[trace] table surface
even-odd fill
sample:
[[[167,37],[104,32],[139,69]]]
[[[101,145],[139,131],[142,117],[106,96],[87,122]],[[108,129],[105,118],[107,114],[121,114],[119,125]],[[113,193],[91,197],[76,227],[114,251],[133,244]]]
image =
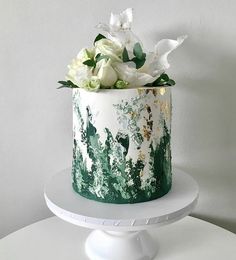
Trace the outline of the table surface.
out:
[[[189,175],[177,169],[173,169],[173,181],[171,190],[164,196],[158,199],[142,203],[128,204],[117,204],[103,203],[87,199],[75,193],[71,187],[71,169],[67,169],[53,176],[46,186],[44,195],[49,209],[56,215],[66,221],[81,226],[98,229],[118,231],[129,231],[140,230],[165,225],[176,221],[190,214],[194,208],[197,202],[199,190],[196,181]]]
[[[84,251],[84,242],[91,230],[86,228],[75,226],[64,221],[56,217],[52,217],[38,222],[13,233],[0,240],[0,259],[5,260],[69,260],[88,260]],[[228,231],[210,223],[188,216],[181,220],[172,224],[158,228],[153,228],[149,232],[156,242],[158,249],[158,253],[155,260],[207,260],[236,260],[236,235]]]

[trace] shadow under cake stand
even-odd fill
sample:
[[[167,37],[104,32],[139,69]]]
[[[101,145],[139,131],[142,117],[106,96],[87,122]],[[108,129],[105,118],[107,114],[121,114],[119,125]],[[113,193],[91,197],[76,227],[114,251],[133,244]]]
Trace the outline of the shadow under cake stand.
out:
[[[157,253],[157,242],[148,234],[148,229],[170,224],[190,214],[196,205],[199,192],[198,185],[192,177],[182,171],[175,169],[173,171],[173,181],[171,190],[164,196],[158,199],[147,202],[132,204],[114,204],[97,202],[84,198],[73,191],[71,183],[71,169],[67,169],[52,177],[52,178],[45,187],[45,191],[44,195],[48,208],[57,216],[62,219],[75,225],[95,229],[90,234],[85,242],[85,248],[87,256],[92,260],[149,260],[154,258]]]

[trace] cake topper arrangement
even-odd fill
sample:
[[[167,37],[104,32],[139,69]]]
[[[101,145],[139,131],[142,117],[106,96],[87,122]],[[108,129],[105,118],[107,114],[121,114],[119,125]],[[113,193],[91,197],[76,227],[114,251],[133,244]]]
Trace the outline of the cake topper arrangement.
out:
[[[135,88],[143,86],[170,86],[175,85],[175,81],[167,76],[166,71],[170,65],[168,61],[168,55],[185,41],[186,36],[179,36],[177,40],[165,39],[160,40],[154,47],[153,52],[146,52],[142,43],[136,35],[132,32],[131,27],[133,20],[133,13],[131,8],[129,8],[119,14],[115,14],[111,13],[109,24],[100,24],[96,27],[104,32],[106,36],[99,33],[95,39],[92,47],[82,49],[68,67],[68,72],[66,76],[66,81],[58,81],[61,85],[59,88],[65,87],[70,88],[82,88],[89,91],[99,91],[99,89],[114,89]]]

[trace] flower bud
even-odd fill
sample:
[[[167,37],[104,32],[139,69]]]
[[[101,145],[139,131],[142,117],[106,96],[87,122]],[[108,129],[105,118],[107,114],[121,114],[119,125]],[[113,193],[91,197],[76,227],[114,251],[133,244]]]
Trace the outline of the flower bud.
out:
[[[100,87],[100,81],[98,77],[96,76],[92,76],[90,79],[81,81],[79,87],[83,88],[89,91],[97,91]]]
[[[116,71],[111,66],[109,61],[107,62],[104,61],[99,70],[97,75],[100,80],[101,85],[105,87],[113,87],[116,82],[118,78],[117,75]]]
[[[120,89],[122,89],[127,87],[129,83],[123,80],[118,80],[115,84],[115,88]]]

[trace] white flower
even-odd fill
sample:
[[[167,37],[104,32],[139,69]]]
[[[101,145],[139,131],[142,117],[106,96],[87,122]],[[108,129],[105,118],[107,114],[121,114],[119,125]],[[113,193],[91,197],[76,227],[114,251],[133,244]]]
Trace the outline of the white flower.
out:
[[[66,79],[71,81],[76,85],[79,87],[80,87],[81,82],[85,80],[90,79],[92,76],[92,69],[85,65],[81,64],[81,62],[77,60],[79,59],[74,59],[72,62],[72,64],[68,65],[69,70],[66,76]]]
[[[155,81],[156,77],[152,77],[152,76],[146,73],[139,72],[131,63],[119,63],[117,62],[113,64],[114,68],[117,72],[118,76],[118,78],[125,81],[129,83],[129,87],[131,88],[134,87],[138,87],[146,85],[148,83],[153,83],[151,82]]]
[[[101,60],[101,65],[98,72],[97,76],[100,80],[102,86],[107,87],[113,87],[117,80],[118,79],[116,71],[115,71],[111,65],[111,61],[109,61]]]
[[[133,12],[132,8],[129,8],[119,14],[115,14],[111,13],[109,25],[100,23],[97,27],[103,30],[108,33],[108,38],[114,41],[121,46],[125,46],[130,54],[131,52],[132,54],[133,47],[136,42],[141,42],[138,38],[131,30],[131,26],[133,19]]]
[[[87,60],[89,59],[93,59],[93,58],[95,54],[95,50],[94,48],[86,49],[88,48],[83,48],[77,55],[77,59],[82,63]]]
[[[106,55],[110,57],[110,59],[114,60],[115,61],[121,61],[121,59],[119,58],[122,54],[123,49],[113,41],[112,41],[108,39],[101,39],[95,43],[95,48],[96,54],[101,53],[102,55]]]
[[[146,85],[146,84],[154,82],[161,74],[165,72],[165,70],[169,68],[169,64],[167,58],[169,53],[179,46],[184,40],[187,36],[181,36],[176,40],[172,40],[166,39],[159,41],[155,47],[155,52],[149,53],[147,55],[145,64],[140,68],[136,70],[134,62],[128,62],[124,63],[120,62],[114,62],[113,67],[118,74],[118,78],[129,83],[130,88],[134,87],[138,87]]]
[[[75,85],[79,86],[79,82],[82,80],[89,78],[91,78],[92,74],[92,69],[87,66],[83,64],[83,62],[94,57],[95,51],[95,49],[87,49],[83,48],[78,54],[76,58],[72,60],[71,64],[68,65],[68,72],[66,76],[66,79],[72,81]]]
[[[168,60],[168,55],[175,49],[182,44],[186,37],[186,36],[177,37],[177,40],[164,39],[158,42],[155,46],[154,51],[146,54],[146,61],[145,58],[145,54],[142,53],[142,45],[139,39],[135,36],[131,30],[131,26],[133,19],[132,9],[129,8],[119,14],[111,14],[109,25],[101,24],[98,26],[108,33],[108,38],[103,38],[95,42],[94,47],[90,49],[83,48],[68,67],[69,69],[66,79],[71,81],[79,87],[89,90],[95,91],[101,87],[110,88],[140,87],[153,82],[170,67]],[[125,47],[128,52],[128,58],[124,51],[124,60],[130,60],[127,62],[122,62],[122,54]],[[140,43],[141,48],[137,48],[133,49],[136,43]],[[90,61],[85,64],[82,64],[89,59]],[[143,66],[138,68],[142,61]],[[101,53],[100,57],[96,56]],[[135,68],[137,64],[138,69]]]
[[[80,80],[80,84],[79,87],[90,91],[97,91],[100,87],[100,81],[98,77],[97,76],[93,76],[89,79],[86,79]]]

